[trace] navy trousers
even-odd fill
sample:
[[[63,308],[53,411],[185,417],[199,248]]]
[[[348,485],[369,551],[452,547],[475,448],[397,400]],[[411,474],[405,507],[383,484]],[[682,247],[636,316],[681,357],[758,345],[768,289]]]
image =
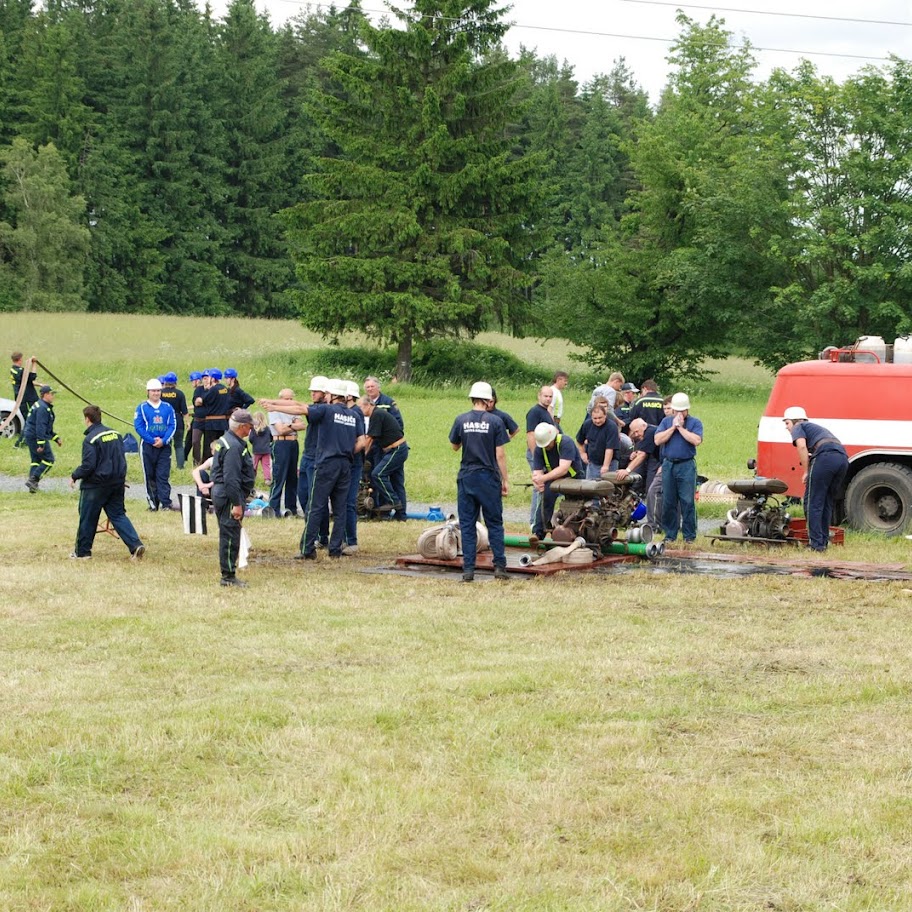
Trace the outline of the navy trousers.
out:
[[[284,509],[292,512],[296,512],[298,457],[299,445],[297,440],[275,440],[273,444],[272,452],[273,464],[272,485],[270,491],[269,505],[274,511],[276,516],[281,516],[283,511],[282,502],[284,493]]]
[[[474,571],[476,563],[477,541],[476,525],[480,513],[487,528],[495,567],[506,567],[501,486],[500,474],[488,468],[460,474],[457,483],[457,505],[463,553],[463,568],[465,572]]]
[[[396,518],[406,519],[406,492],[404,484],[404,464],[408,457],[409,449],[408,444],[404,443],[386,453],[382,453],[379,463],[374,466],[371,473],[371,478],[375,494],[376,505],[381,506],[386,504],[397,505]]]
[[[103,510],[117,534],[132,554],[141,543],[135,528],[125,512],[124,493],[124,483],[95,487],[81,488],[79,499],[79,522],[77,532],[75,552],[78,557],[91,556],[100,515]]]
[[[848,467],[848,460],[841,452],[830,450],[821,453],[810,461],[809,469],[804,498],[804,508],[807,521],[810,547],[818,551],[826,550],[829,539],[829,530],[835,496],[841,491]]]
[[[146,482],[147,499],[150,507],[154,509],[162,508],[169,509],[172,502],[170,480],[171,458],[171,445],[156,447],[143,441],[142,448],[142,456]]]
[[[301,550],[304,555],[314,554],[321,526],[328,518],[329,505],[332,505],[333,519],[332,532],[329,539],[328,548],[330,556],[339,556],[344,542],[346,515],[346,504],[349,490],[351,470],[351,462],[344,455],[323,460],[315,465],[315,473]]]

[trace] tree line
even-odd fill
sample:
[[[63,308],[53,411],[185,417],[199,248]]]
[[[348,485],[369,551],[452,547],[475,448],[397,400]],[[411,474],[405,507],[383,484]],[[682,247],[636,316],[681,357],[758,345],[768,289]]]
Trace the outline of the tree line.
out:
[[[0,0],[0,310],[24,309],[294,317],[333,340],[355,327],[397,346],[399,378],[408,379],[414,342],[501,327],[519,334],[566,338],[582,346],[593,369],[620,368],[634,377],[697,374],[705,358],[738,350],[772,367],[863,334],[895,335],[911,331],[910,288],[912,65],[898,59],[837,84],[807,63],[758,81],[750,47],[735,45],[721,20],[697,23],[681,14],[667,87],[653,108],[623,59],[582,85],[571,65],[524,50],[513,59],[501,46],[508,24],[493,0],[418,0],[375,26],[358,3],[303,12],[278,29],[256,11],[252,0],[233,0],[221,21],[186,0],[51,0],[39,10],[28,0]]]

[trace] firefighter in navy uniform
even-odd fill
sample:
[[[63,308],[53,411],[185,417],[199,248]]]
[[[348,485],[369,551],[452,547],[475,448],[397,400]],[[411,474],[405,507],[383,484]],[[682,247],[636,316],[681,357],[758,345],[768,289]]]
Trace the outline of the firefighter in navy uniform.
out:
[[[188,408],[185,394],[176,385],[178,381],[177,373],[169,372],[160,378],[162,385],[161,400],[171,405],[175,414],[176,428],[173,440],[173,447],[176,468],[183,469],[185,462],[185,450],[184,446],[185,434],[185,420],[188,415]]]
[[[649,425],[657,427],[665,417],[664,408],[664,399],[659,393],[655,380],[647,379],[641,385],[642,394],[635,402],[629,417],[628,427],[636,418],[641,418]]]
[[[75,550],[69,557],[76,559],[90,559],[101,511],[104,511],[111,525],[130,552],[132,560],[142,560],[146,550],[126,512],[124,501],[127,467],[122,438],[117,432],[101,424],[101,411],[98,406],[88,405],[82,410],[86,426],[82,448],[82,463],[71,473],[70,488],[80,481],[79,518]]]
[[[540,495],[540,505],[533,528],[533,534],[543,539],[545,531],[550,525],[558,495],[552,492],[551,482],[563,477],[585,479],[585,470],[579,450],[573,438],[559,433],[557,427],[552,424],[541,422],[534,430],[536,447],[533,454],[532,473],[532,483]]]
[[[239,408],[247,410],[250,406],[254,404],[255,399],[240,387],[239,383],[237,370],[229,367],[224,371],[225,385],[228,391],[228,412],[229,417],[234,410]]]
[[[252,428],[252,417],[248,411],[239,409],[234,412],[226,432],[217,442],[211,469],[211,496],[216,512],[219,529],[219,558],[222,587],[244,587],[248,584],[236,578],[237,563],[240,551],[241,525],[248,497],[253,491],[255,476],[252,458],[245,442]]]
[[[799,454],[799,461],[804,471],[803,480],[805,484],[804,507],[807,520],[810,549],[817,551],[826,551],[829,540],[829,527],[835,499],[841,491],[849,465],[847,453],[841,442],[826,428],[810,421],[803,407],[793,406],[784,411],[784,423]]]
[[[189,405],[192,409],[192,417],[185,441],[185,458],[192,456],[192,463],[195,467],[204,461],[202,450],[205,425],[205,412],[201,403],[201,398],[205,393],[208,382],[208,375],[204,376],[204,372],[192,371],[189,376],[192,386]],[[208,459],[210,454],[206,454],[205,458]],[[199,399],[201,404],[196,404]]]
[[[204,414],[203,459],[210,451],[211,445],[221,437],[228,428],[228,416],[229,398],[228,389],[221,383],[222,373],[218,368],[210,368],[208,372],[209,380],[209,385],[205,392],[195,400],[195,404],[201,404]]]
[[[495,396],[489,383],[477,382],[471,387],[469,395],[473,409],[456,417],[448,437],[454,450],[462,450],[461,465],[457,480],[457,504],[463,555],[463,582],[473,582],[477,545],[477,521],[481,513],[489,534],[489,541],[493,554],[495,579],[507,579],[503,520],[502,499],[508,492],[508,479],[505,446],[509,441],[508,432],[502,420],[487,409]]]
[[[31,460],[29,476],[25,484],[30,493],[36,493],[42,476],[50,470],[55,460],[51,444],[62,445],[62,440],[54,431],[55,416],[53,406],[55,391],[49,386],[42,386],[39,391],[39,400],[30,411],[26,419],[24,437],[29,448]]]
[[[371,479],[376,507],[388,507],[394,512],[390,512],[390,518],[405,522],[407,515],[406,492],[404,482],[404,464],[408,458],[409,449],[400,425],[391,411],[373,402],[366,396],[359,401],[359,406],[367,421],[367,433],[372,442],[370,450],[372,460]]]
[[[20,407],[21,416],[27,417],[30,410],[39,400],[39,395],[35,388],[34,383],[37,378],[37,374],[30,371],[27,376],[22,365],[23,357],[22,352],[12,352],[11,360],[10,378],[14,401],[18,398],[20,389],[24,381],[25,386]],[[20,448],[24,442],[24,425],[21,429],[14,445],[15,448]]]

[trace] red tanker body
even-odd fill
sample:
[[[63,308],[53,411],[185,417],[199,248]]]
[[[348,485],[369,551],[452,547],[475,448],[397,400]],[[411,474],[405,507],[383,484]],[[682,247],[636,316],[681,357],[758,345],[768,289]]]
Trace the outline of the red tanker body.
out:
[[[845,363],[829,359],[790,364],[779,371],[759,427],[757,474],[786,481],[789,495],[803,496],[804,488],[797,452],[783,423],[784,410],[790,406],[803,406],[810,420],[827,428],[845,445],[850,461],[840,512],[854,528],[894,533],[903,531],[912,517],[912,363]]]

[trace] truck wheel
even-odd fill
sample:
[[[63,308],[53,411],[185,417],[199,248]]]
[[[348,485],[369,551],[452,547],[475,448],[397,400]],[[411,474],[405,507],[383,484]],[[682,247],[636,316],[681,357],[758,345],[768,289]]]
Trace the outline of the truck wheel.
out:
[[[4,438],[10,438],[18,436],[21,430],[19,417],[15,417],[12,421],[0,434]],[[0,424],[9,417],[9,412],[3,411],[5,412],[0,412]]]
[[[849,526],[862,531],[874,531],[886,534],[897,534],[903,531],[912,517],[912,469],[904,465],[892,463],[884,463],[866,466],[852,479],[846,491],[845,508]]]

